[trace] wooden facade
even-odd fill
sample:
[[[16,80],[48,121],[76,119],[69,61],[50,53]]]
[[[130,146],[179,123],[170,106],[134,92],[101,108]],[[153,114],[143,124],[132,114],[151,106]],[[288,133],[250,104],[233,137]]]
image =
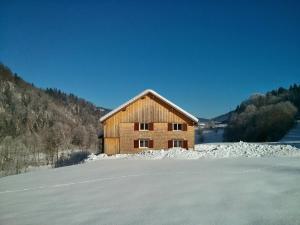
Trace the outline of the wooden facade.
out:
[[[146,91],[145,92],[130,102],[109,115],[104,117],[101,121],[103,123],[104,135],[104,152],[109,155],[121,153],[135,153],[144,150],[145,148],[156,149],[166,149],[170,147],[170,141],[175,140],[181,140],[180,143],[184,147],[188,149],[194,148],[194,127],[197,122],[192,116],[188,116],[179,110],[172,103],[164,101],[162,97],[152,90]],[[147,147],[140,147],[136,142],[140,140],[146,140]],[[173,124],[181,124],[180,126],[181,130],[175,130],[169,128],[173,126]],[[140,123],[147,124],[147,130],[140,130]]]

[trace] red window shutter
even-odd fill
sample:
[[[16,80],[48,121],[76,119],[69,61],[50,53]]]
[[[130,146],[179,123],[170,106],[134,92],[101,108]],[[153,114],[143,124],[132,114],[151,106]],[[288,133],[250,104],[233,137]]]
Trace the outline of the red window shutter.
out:
[[[134,129],[135,131],[139,130],[139,123],[134,123]]]
[[[173,129],[172,130],[173,126],[172,128],[172,123],[168,123],[168,131],[172,131]]]
[[[187,131],[187,124],[185,123],[183,124],[182,125],[182,129],[183,131]]]
[[[154,124],[152,122],[148,124],[148,129],[151,131],[155,130],[154,129]]]
[[[168,142],[168,148],[172,148],[173,146],[173,142],[174,141],[170,140]]]
[[[134,140],[134,148],[139,148],[139,140]]]
[[[185,140],[183,142],[183,148],[188,149],[188,142],[189,141]]]
[[[149,148],[153,148],[154,142],[153,140],[149,140]]]

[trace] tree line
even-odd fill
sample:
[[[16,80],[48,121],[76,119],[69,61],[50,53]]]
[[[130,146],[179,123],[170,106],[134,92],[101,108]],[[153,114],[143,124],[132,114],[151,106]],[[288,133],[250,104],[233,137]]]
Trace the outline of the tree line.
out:
[[[275,90],[270,91],[265,94],[256,94],[240,104],[232,114],[227,127],[224,133],[224,137],[225,141],[244,141],[255,142],[278,141],[283,137],[294,124],[296,118],[299,118],[300,106],[300,85],[295,84],[286,89],[281,87]]]
[[[32,84],[27,83],[19,75],[12,72],[9,68],[0,63],[0,176],[20,173],[30,166],[49,165],[54,165],[64,151],[69,150],[86,150],[92,152],[100,151],[100,147],[98,135],[102,130],[99,123],[99,118],[109,110],[97,107],[91,103],[72,94],[67,94],[57,89],[50,88],[45,90],[36,87]]]

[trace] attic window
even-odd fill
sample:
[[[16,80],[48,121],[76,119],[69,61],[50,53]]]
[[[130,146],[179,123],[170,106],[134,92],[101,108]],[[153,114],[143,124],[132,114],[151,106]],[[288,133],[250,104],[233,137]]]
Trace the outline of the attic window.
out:
[[[177,123],[173,123],[173,130],[175,131],[179,131],[184,130],[182,128],[182,124]]]
[[[140,123],[139,130],[144,131],[150,130],[149,129],[149,124],[147,123]]]

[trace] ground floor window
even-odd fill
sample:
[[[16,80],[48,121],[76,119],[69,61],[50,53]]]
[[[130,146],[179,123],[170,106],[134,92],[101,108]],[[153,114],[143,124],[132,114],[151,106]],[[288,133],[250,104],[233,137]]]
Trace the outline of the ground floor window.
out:
[[[147,139],[140,139],[139,142],[139,148],[149,148],[149,140]]]
[[[173,140],[173,147],[183,147],[183,140]]]

